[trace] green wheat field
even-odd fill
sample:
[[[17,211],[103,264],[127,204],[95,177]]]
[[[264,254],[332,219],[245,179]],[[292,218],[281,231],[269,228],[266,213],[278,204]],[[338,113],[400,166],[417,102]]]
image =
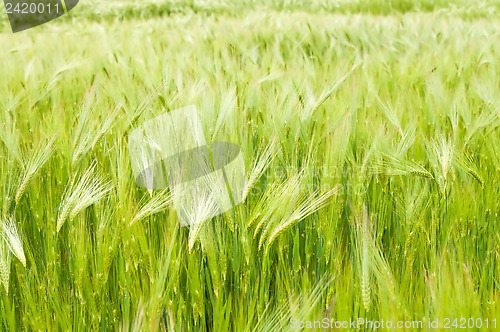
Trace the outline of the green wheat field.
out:
[[[296,331],[292,322],[361,319],[376,321],[422,321],[422,330],[431,330],[429,322],[439,320],[439,330],[460,330],[462,317],[468,330],[493,331],[500,321],[500,0],[411,0],[261,0],[83,1],[70,14],[31,30],[13,34],[3,8],[0,23],[0,331]],[[190,105],[197,106],[207,142],[228,141],[241,146],[248,179],[246,200],[232,210],[191,227],[181,227],[168,189],[148,191],[135,185],[128,148],[128,135],[144,122],[165,112]],[[367,325],[339,330],[373,330]],[[324,331],[331,327],[314,325],[310,330]]]

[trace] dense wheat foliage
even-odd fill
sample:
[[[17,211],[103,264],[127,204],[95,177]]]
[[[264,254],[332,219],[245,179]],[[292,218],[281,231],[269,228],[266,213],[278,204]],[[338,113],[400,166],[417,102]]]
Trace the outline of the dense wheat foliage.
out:
[[[66,16],[26,32],[11,34],[4,15],[0,25],[0,243],[0,330],[265,331],[290,329],[290,318],[305,320],[364,318],[374,320],[421,320],[468,317],[492,320],[500,315],[500,4],[496,1],[367,0],[351,1],[85,1]],[[233,142],[242,148],[248,175],[247,201],[232,210],[192,227],[181,227],[168,190],[149,191],[135,186],[128,151],[128,134],[140,124],[167,111],[193,104],[199,108],[207,141]]]

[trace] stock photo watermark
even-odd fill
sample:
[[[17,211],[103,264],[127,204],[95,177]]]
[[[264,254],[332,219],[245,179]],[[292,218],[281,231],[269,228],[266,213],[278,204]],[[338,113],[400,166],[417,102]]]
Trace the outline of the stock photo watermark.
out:
[[[79,0],[4,0],[5,7],[5,11],[9,19],[10,25],[14,33],[26,30],[46,23],[66,14],[75,7],[79,2]]]
[[[338,329],[375,330],[379,329],[404,330],[441,329],[479,329],[484,328],[493,330],[497,328],[497,319],[467,318],[454,318],[414,320],[401,320],[397,321],[387,320],[371,320],[364,318],[358,318],[346,320],[338,320],[326,317],[320,320],[302,320],[295,318],[291,318],[289,327],[292,329]]]
[[[338,194],[355,195],[364,195],[367,190],[367,185],[360,183],[350,183],[341,180],[353,174],[353,170],[322,166],[316,167],[302,167],[298,169],[290,166],[285,167],[279,166],[270,167],[262,177],[263,181],[254,183],[249,191],[246,191],[246,176],[244,160],[239,146],[229,142],[206,142],[203,129],[195,106],[189,106],[168,112],[143,123],[129,135],[129,152],[136,185],[150,191],[169,188],[181,226],[194,225],[228,211],[245,200],[246,196],[259,196],[267,190],[269,185],[286,178],[291,174],[300,174],[304,177],[327,178],[327,182],[312,181],[309,189],[313,192],[318,190],[324,192],[337,188]]]
[[[135,181],[138,186],[149,190],[170,188],[181,226],[194,225],[229,210],[243,201],[246,182],[246,175],[243,157],[239,146],[229,142],[206,142],[201,123],[195,106],[190,106],[165,113],[148,121],[131,133],[129,137],[129,150]]]

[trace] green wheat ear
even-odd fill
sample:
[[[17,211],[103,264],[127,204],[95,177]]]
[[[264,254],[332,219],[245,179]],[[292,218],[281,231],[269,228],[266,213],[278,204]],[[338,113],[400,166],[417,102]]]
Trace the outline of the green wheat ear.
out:
[[[202,194],[202,197],[197,198],[197,207],[191,212],[185,211],[188,215],[189,224],[191,225],[188,241],[188,249],[190,253],[198,239],[202,229],[207,224],[210,219],[209,216],[213,215],[214,213],[219,207],[218,203],[215,197],[210,194]]]
[[[267,146],[260,148],[255,157],[250,170],[247,177],[247,182],[243,193],[243,197],[247,196],[252,187],[258,179],[266,170],[271,164],[274,159],[278,154],[280,150],[278,144],[279,140],[279,136],[275,136],[270,142]]]
[[[55,149],[54,143],[56,139],[56,135],[46,143],[46,144],[37,149],[33,155],[23,166],[24,171],[23,171],[19,187],[17,191],[15,196],[15,200],[16,204],[18,203],[25,191],[30,181],[49,159]]]
[[[479,173],[473,159],[470,155],[465,152],[464,152],[458,156],[456,162],[457,167],[463,170],[467,173],[469,174],[478,182],[484,187],[485,182],[483,178]]]
[[[286,220],[282,222],[277,226],[269,237],[267,241],[267,245],[270,246],[279,235],[283,233],[288,229],[295,225],[302,220],[307,217],[314,213],[320,209],[325,207],[331,202],[330,198],[335,195],[339,192],[339,188],[336,187],[328,191],[322,192],[316,192],[307,198],[293,211],[291,216]],[[262,242],[264,237],[262,237],[259,246],[259,249]]]
[[[18,230],[15,222],[12,218],[8,218],[8,217],[1,221],[0,230],[0,234],[5,242],[10,251],[17,257],[24,267],[26,267],[26,260],[23,247],[23,241],[21,233]]]
[[[9,284],[11,264],[11,253],[7,245],[6,241],[2,238],[0,241],[0,278],[3,285],[7,294],[9,293]]]
[[[96,172],[96,163],[93,163],[78,180],[74,179],[69,182],[67,186],[61,202],[61,206],[57,221],[56,231],[59,232],[59,231],[68,217],[72,221],[76,215],[89,206],[99,201],[114,188],[112,182],[107,180],[102,176]]]

